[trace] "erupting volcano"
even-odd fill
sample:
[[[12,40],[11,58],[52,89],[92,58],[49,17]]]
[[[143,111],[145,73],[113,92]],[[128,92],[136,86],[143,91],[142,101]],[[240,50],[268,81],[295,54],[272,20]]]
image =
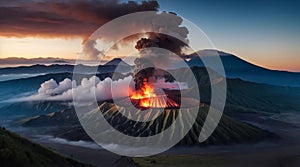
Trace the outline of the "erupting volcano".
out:
[[[134,91],[130,97],[131,101],[136,107],[145,108],[176,108],[180,105],[166,95],[163,91],[161,93],[155,90],[154,86],[150,83],[148,82],[146,78],[143,79],[143,84],[140,88],[139,90]]]
[[[138,108],[179,108],[181,101],[180,89],[174,90],[166,89],[162,87],[157,87],[153,85],[158,79],[165,78],[163,79],[172,78],[174,79],[168,80],[170,82],[176,80],[167,72],[159,68],[158,64],[162,64],[165,65],[170,64],[170,53],[181,55],[182,48],[187,46],[185,42],[188,42],[187,37],[188,31],[186,27],[180,26],[183,20],[174,13],[163,13],[164,17],[176,18],[172,23],[176,24],[167,25],[163,22],[158,22],[157,29],[166,31],[178,34],[178,36],[174,37],[167,34],[155,32],[150,32],[146,33],[147,37],[146,38],[142,38],[136,42],[135,48],[139,51],[141,57],[135,59],[135,69],[134,73],[135,89],[130,97],[131,102]]]
[[[133,105],[138,108],[180,108],[179,102],[180,100],[175,101],[174,98],[171,98],[168,92],[172,92],[173,96],[180,97],[180,90],[167,90],[159,86],[154,86],[158,79],[164,78],[165,79],[168,75],[170,79],[170,75],[165,71],[155,67],[152,62],[148,59],[144,58],[136,58],[135,61],[134,82],[135,80],[135,90],[131,91],[130,100]]]

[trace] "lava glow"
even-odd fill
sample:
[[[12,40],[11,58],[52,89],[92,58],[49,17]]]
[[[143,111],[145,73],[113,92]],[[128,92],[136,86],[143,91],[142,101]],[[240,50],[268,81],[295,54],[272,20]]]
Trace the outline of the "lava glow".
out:
[[[144,83],[143,81],[143,86],[138,90],[133,92],[131,96],[129,97],[134,101],[136,101],[139,106],[143,108],[164,108],[177,107],[179,106],[176,102],[169,98],[168,99],[166,95],[158,95],[155,93],[155,89],[154,86],[149,83],[145,81]]]
[[[154,97],[157,95],[154,92],[154,87],[150,84],[147,83],[149,82],[144,82],[143,84],[143,88],[142,86],[141,89],[134,92],[133,93],[131,97],[133,99],[142,99],[147,98]]]

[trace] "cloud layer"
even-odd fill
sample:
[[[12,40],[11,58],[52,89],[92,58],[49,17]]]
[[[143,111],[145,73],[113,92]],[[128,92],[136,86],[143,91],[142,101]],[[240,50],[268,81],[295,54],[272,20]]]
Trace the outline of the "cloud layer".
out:
[[[91,0],[87,1],[71,0],[62,1],[58,0],[34,1],[33,0],[27,1],[14,1],[4,0],[0,2],[0,18],[1,22],[0,27],[0,36],[13,37],[11,36],[18,37],[36,36],[47,37],[81,37],[86,38],[100,26],[113,19],[129,13],[141,11],[150,11],[157,10],[159,6],[157,1],[144,1],[140,3],[129,1],[128,3],[122,2],[122,3],[117,0]]]
[[[109,77],[102,80],[95,76],[89,78],[83,78],[80,83],[81,84],[76,84],[76,81],[66,78],[59,83],[53,79],[51,79],[42,83],[36,94],[30,96],[22,97],[16,99],[12,99],[5,101],[8,102],[34,101],[70,101],[84,103],[91,102],[95,100],[100,101],[129,97],[134,89],[134,84],[132,76],[129,76],[122,79],[117,80],[113,80]],[[189,87],[185,83],[177,82],[166,82],[164,78],[162,78],[151,84],[156,88],[169,89],[173,90],[186,89]]]
[[[77,102],[88,102],[96,99],[97,101],[108,100],[112,99],[112,90],[118,90],[113,93],[115,98],[128,97],[129,93],[130,87],[132,88],[132,77],[130,76],[123,79],[113,81],[111,78],[106,78],[101,81],[98,77],[94,76],[90,78],[83,78],[80,84],[78,86],[74,80],[73,81],[67,78],[62,81],[58,83],[53,79],[48,80],[41,84],[37,94],[30,96],[17,99],[17,101],[71,101],[75,100]]]

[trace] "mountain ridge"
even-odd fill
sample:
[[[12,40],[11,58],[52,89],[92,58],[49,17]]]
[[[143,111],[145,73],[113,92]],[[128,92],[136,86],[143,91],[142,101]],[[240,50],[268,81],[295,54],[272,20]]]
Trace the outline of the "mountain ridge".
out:
[[[201,58],[204,58],[208,61],[215,61],[217,56],[221,55],[220,58],[224,68],[225,72],[226,78],[239,78],[243,80],[257,83],[261,83],[279,86],[283,86],[300,87],[300,72],[293,72],[274,70],[269,69],[255,65],[249,62],[244,60],[239,57],[229,53],[222,52],[215,50],[211,50],[203,51],[196,52],[186,56],[190,59],[187,63],[190,67],[196,66],[201,67],[205,67],[205,66]],[[214,67],[221,71],[223,67]]]

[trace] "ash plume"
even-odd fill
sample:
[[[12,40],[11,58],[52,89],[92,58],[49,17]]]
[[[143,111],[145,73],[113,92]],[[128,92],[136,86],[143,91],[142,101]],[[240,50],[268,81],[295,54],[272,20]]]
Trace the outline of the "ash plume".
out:
[[[136,43],[135,48],[140,51],[145,48],[152,47],[156,47],[169,50],[170,51],[180,56],[182,55],[181,51],[183,47],[186,47],[187,45],[186,43],[178,39],[168,35],[159,33],[148,33],[147,32],[148,36],[147,38],[142,38]]]
[[[147,79],[153,75],[155,68],[159,65],[163,65],[167,66],[171,62],[170,58],[170,54],[174,53],[180,57],[183,56],[182,49],[187,46],[188,41],[187,37],[189,32],[187,28],[182,26],[183,19],[179,16],[174,13],[163,12],[152,18],[151,22],[153,29],[158,32],[150,32],[146,33],[148,38],[142,38],[136,42],[135,48],[140,52],[141,58],[137,58],[135,61],[135,68],[134,72],[135,84],[135,88],[137,89],[141,88],[144,82],[149,80]],[[161,48],[159,49],[152,49],[155,48]]]

